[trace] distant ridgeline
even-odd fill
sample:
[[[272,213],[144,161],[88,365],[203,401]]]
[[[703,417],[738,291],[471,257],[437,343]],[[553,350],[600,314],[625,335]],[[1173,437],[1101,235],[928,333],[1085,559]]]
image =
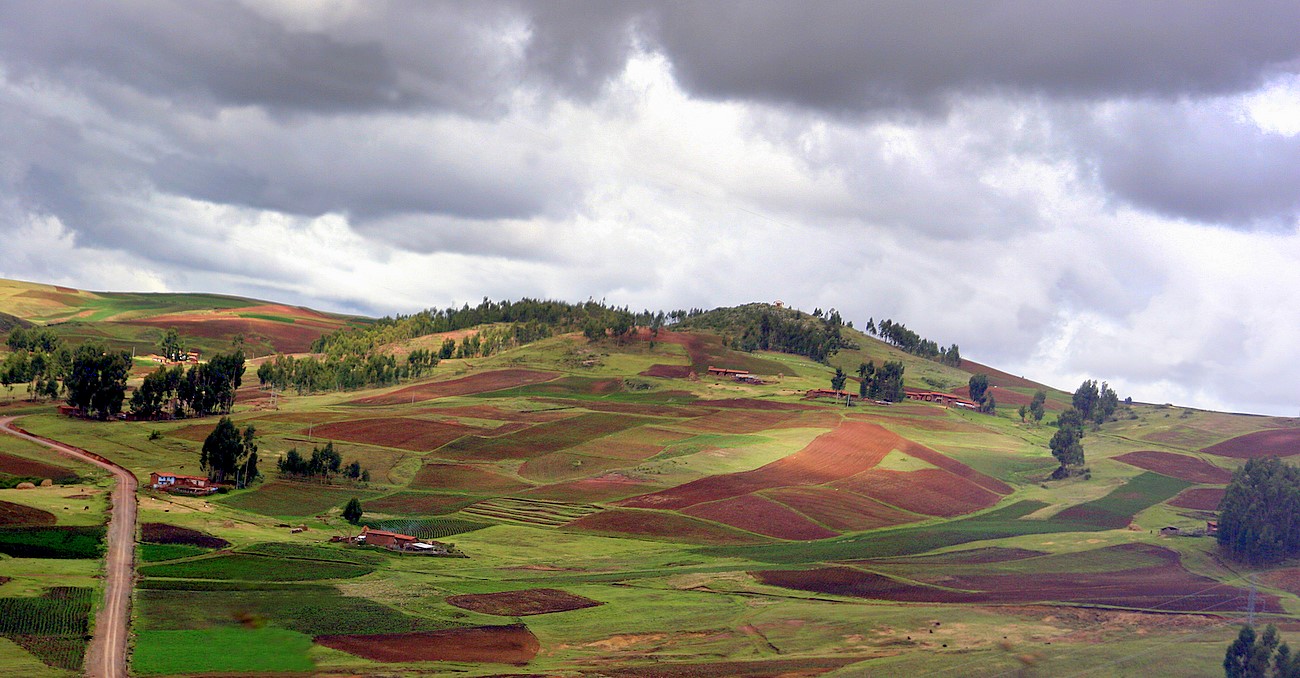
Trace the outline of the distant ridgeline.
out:
[[[842,336],[841,328],[845,325],[835,308],[824,314],[820,308],[809,314],[793,309],[762,303],[752,303],[736,307],[721,308],[710,311],[693,310],[685,313],[675,311],[671,317],[678,320],[676,328],[689,329],[693,328],[714,330],[722,334],[731,348],[744,351],[767,350],[801,355],[822,363],[841,348],[857,348],[856,344]]]

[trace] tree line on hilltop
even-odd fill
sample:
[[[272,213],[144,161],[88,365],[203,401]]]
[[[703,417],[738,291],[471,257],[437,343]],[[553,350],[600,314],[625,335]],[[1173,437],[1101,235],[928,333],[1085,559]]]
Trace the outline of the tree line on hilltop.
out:
[[[884,340],[904,352],[952,366],[961,366],[961,357],[959,347],[955,343],[945,348],[934,341],[923,337],[903,324],[887,319],[876,322],[874,318],[868,320],[865,331]]]

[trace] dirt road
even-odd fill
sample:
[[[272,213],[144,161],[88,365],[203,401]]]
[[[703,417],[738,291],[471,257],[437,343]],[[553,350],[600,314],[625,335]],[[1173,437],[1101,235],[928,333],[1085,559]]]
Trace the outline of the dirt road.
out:
[[[97,616],[92,639],[88,648],[85,664],[85,674],[94,678],[124,678],[128,675],[126,658],[129,624],[129,610],[134,574],[134,554],[137,480],[131,472],[87,451],[26,433],[13,426],[14,417],[0,417],[0,431],[49,447],[59,453],[106,469],[115,476],[116,482],[112,497],[112,510],[107,532],[106,585],[104,605]]]

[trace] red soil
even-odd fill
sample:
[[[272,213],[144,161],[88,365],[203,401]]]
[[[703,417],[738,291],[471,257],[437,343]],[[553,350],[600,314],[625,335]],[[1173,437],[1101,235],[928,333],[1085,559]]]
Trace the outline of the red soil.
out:
[[[49,512],[36,508],[5,501],[0,501],[0,526],[16,526],[55,525],[57,516]]]
[[[863,660],[870,657],[826,657],[812,658],[717,662],[709,663],[658,663],[636,666],[621,665],[615,668],[601,668],[598,674],[610,678],[808,678],[826,673]]]
[[[906,602],[995,604],[999,605],[1056,602],[1126,607],[1176,612],[1240,612],[1247,604],[1249,591],[1190,573],[1182,567],[1175,552],[1143,544],[1127,544],[1108,548],[1119,551],[1134,550],[1160,557],[1165,562],[1155,566],[1110,572],[1034,573],[1032,577],[1021,574],[964,575],[944,577],[944,589],[902,582],[880,575],[846,567],[833,567],[801,571],[768,571],[751,573],[765,584],[821,593]],[[1259,594],[1256,609],[1266,613],[1283,613],[1278,596],[1269,594]]]
[[[983,564],[1007,562],[1048,555],[1047,552],[1018,548],[998,547],[983,547],[953,552],[923,556],[915,556],[890,559],[883,559],[884,562],[918,564],[950,565]],[[874,561],[862,561],[868,563]]]
[[[0,472],[14,476],[56,480],[75,477],[76,473],[71,469],[46,463],[36,460],[0,452]]]
[[[678,365],[656,364],[638,374],[642,376],[664,378],[688,378],[693,372],[691,365]]]
[[[931,449],[911,441],[906,441],[904,445],[899,447],[900,451],[929,463],[939,468],[992,492],[1003,495],[1009,494],[1014,490],[1010,486],[1001,481],[981,473],[959,462]]]
[[[1300,454],[1300,429],[1272,429],[1248,433],[1202,449],[1201,452],[1222,456],[1246,459],[1274,456],[1282,457]]]
[[[495,391],[548,381],[559,376],[555,373],[521,369],[506,369],[480,373],[452,380],[417,384],[386,393],[350,401],[345,404],[358,405],[383,405],[398,404],[429,400],[444,397],[466,395]]]
[[[193,529],[162,523],[142,523],[141,528],[141,541],[149,543],[166,544],[183,544],[211,548],[224,548],[231,545],[228,541]]]
[[[449,407],[432,407],[419,410],[419,414],[429,414],[445,416],[498,421],[529,423],[543,423],[567,418],[574,416],[575,412],[562,410],[544,410],[520,411],[504,409],[490,405],[465,405]]]
[[[304,424],[319,424],[344,418],[344,416],[328,412],[321,412],[290,412],[270,414],[258,417],[256,419],[272,422],[281,423]]]
[[[517,496],[585,503],[596,503],[613,501],[644,493],[654,488],[651,484],[629,478],[617,472],[611,472],[594,477],[540,486],[517,493]]]
[[[431,463],[422,467],[411,482],[411,489],[431,489],[438,490],[451,489],[488,494],[509,492],[529,487],[529,485],[493,471],[465,464],[451,464]]]
[[[214,425],[209,423],[202,423],[198,424],[193,424],[166,432],[168,436],[193,441],[202,442],[206,440],[207,436],[211,434],[214,429]]]
[[[960,369],[975,374],[987,374],[990,386],[997,386],[1015,388],[1041,389],[1046,390],[1046,386],[1015,375],[1004,372],[973,361],[962,359]]]
[[[960,515],[992,506],[1000,500],[999,495],[971,482],[940,469],[923,469],[915,471],[903,471],[872,469],[832,484],[832,487],[857,493],[904,510],[927,515],[948,517]]]
[[[682,512],[690,515],[711,520],[752,532],[782,539],[797,540],[814,540],[837,536],[837,533],[817,525],[798,513],[783,505],[754,494],[750,494],[724,500],[695,505]]]
[[[694,405],[707,407],[733,409],[745,409],[775,411],[804,411],[813,410],[820,411],[825,409],[814,405],[767,400],[743,398],[733,398],[731,399],[701,400],[695,402]]]
[[[912,428],[932,432],[951,432],[984,433],[988,430],[964,421],[937,417],[921,418],[862,415],[852,414],[849,417],[858,418],[863,418],[883,425]]]
[[[437,661],[484,662],[523,665],[535,657],[540,648],[540,643],[536,636],[522,624],[503,626],[484,626],[424,632],[364,635],[321,635],[314,639],[315,643],[374,661],[386,662]]]
[[[834,430],[820,436],[800,451],[751,471],[706,477],[677,487],[623,501],[621,505],[633,507],[681,509],[696,504],[739,496],[760,490],[786,486],[817,485],[848,477],[873,467],[893,449],[905,440],[877,425],[847,420]]]
[[[604,603],[595,600],[560,590],[547,588],[540,588],[484,594],[470,594],[456,595],[446,598],[446,602],[454,606],[480,613],[504,616],[522,616],[553,613],[594,607]]]
[[[1225,494],[1225,490],[1217,488],[1189,488],[1167,502],[1170,506],[1207,511],[1216,511]]]
[[[601,533],[614,533],[639,537],[715,545],[749,544],[764,541],[761,537],[746,534],[677,514],[654,511],[612,509],[589,515],[567,524],[566,527]]]
[[[281,322],[257,318],[244,318],[221,315],[197,314],[175,314],[141,319],[122,321],[122,324],[161,328],[175,327],[184,335],[213,339],[228,339],[242,333],[250,343],[262,340],[269,344],[279,353],[304,353],[309,351],[313,342],[321,336],[340,328],[340,323]]]
[[[797,417],[797,413],[781,411],[745,410],[726,410],[699,417],[681,424],[684,427],[699,431],[713,433],[749,433],[774,428]]]
[[[830,529],[841,531],[863,531],[921,520],[924,516],[908,513],[856,494],[825,487],[786,487],[763,491],[763,495],[780,502]]]
[[[679,405],[609,401],[577,400],[572,399],[543,397],[534,399],[535,402],[575,408],[581,408],[596,412],[616,413],[646,416],[682,418],[696,417],[705,413],[688,407]]]
[[[650,422],[645,418],[602,413],[588,413],[566,420],[537,425],[509,435],[489,438],[478,436],[470,436],[447,445],[438,454],[443,457],[482,460],[523,459],[541,456]]]
[[[440,422],[409,418],[394,417],[345,421],[314,426],[310,430],[314,437],[399,448],[416,451],[431,451],[467,434],[481,432],[481,430],[453,422]],[[307,433],[309,429],[304,429],[299,433]]]
[[[363,502],[362,507],[367,514],[371,512],[404,515],[439,515],[453,512],[482,499],[484,497],[466,495],[416,492],[398,492],[400,493]]]
[[[1232,473],[1226,469],[1219,467],[1197,458],[1185,455],[1158,451],[1137,451],[1114,457],[1115,459],[1142,469],[1194,483],[1209,484],[1225,484],[1231,480]]]

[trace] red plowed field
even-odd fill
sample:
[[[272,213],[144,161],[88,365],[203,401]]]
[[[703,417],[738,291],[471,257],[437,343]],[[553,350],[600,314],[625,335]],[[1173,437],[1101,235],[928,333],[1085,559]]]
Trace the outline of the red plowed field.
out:
[[[905,439],[877,425],[847,420],[834,430],[818,437],[800,451],[751,471],[706,477],[671,489],[622,501],[622,505],[632,507],[681,509],[695,504],[739,496],[760,490],[786,486],[817,485],[848,477],[873,467]]]
[[[694,430],[711,433],[750,433],[775,428],[798,417],[799,413],[783,411],[741,410],[727,410],[717,412],[696,418],[688,422],[684,422],[681,426]]]
[[[628,478],[618,473],[607,473],[599,476],[541,486],[518,493],[517,496],[583,503],[596,503],[613,501],[644,493],[654,488],[652,484]]]
[[[18,456],[0,452],[0,472],[14,476],[56,480],[75,477],[76,473],[72,469]]]
[[[418,451],[431,451],[467,434],[482,430],[452,422],[438,422],[418,419],[394,417],[345,421],[312,426],[311,433],[315,437]],[[301,433],[308,433],[305,428]]]
[[[521,369],[507,369],[480,373],[453,380],[419,384],[403,388],[384,394],[354,400],[347,403],[353,405],[384,405],[408,403],[444,397],[466,395],[495,391],[548,381],[559,376],[555,373]]]
[[[437,515],[451,513],[484,498],[480,496],[417,492],[402,492],[392,495],[367,501],[362,504],[365,513],[382,513],[402,515]]]
[[[987,490],[1002,495],[1010,494],[1013,490],[1010,486],[1001,481],[976,471],[968,466],[926,447],[911,441],[907,441],[904,445],[899,447],[900,451],[929,463],[947,472],[974,483]]]
[[[49,512],[36,508],[5,501],[0,501],[0,526],[20,526],[53,525],[56,521],[56,516]]]
[[[692,366],[688,365],[678,365],[656,364],[640,373],[640,376],[656,377],[661,378],[686,378],[693,374]]]
[[[856,493],[905,510],[931,516],[956,516],[992,506],[999,501],[1000,496],[971,482],[939,469],[923,469],[915,471],[904,471],[872,469],[832,484],[835,488]]]
[[[489,405],[466,405],[449,407],[432,407],[419,410],[419,414],[431,414],[435,415],[497,421],[531,423],[542,423],[560,420],[574,416],[575,412],[560,410],[545,410],[520,411],[505,409]]]
[[[503,626],[486,626],[411,633],[362,635],[319,635],[313,640],[318,644],[368,659],[382,662],[443,661],[500,663],[522,665],[533,659],[541,647],[537,637],[522,624]]]
[[[612,509],[589,515],[567,524],[565,528],[573,528],[600,533],[614,533],[639,537],[715,545],[747,544],[765,541],[762,537],[746,534],[677,514],[654,511]]]
[[[561,421],[535,425],[525,430],[503,436],[489,438],[470,436],[447,445],[439,452],[440,456],[451,458],[482,460],[526,459],[565,449],[588,441],[654,421],[646,418],[604,413],[589,413]]]
[[[883,559],[878,562],[902,562],[913,564],[949,565],[986,564],[1015,561],[1029,558],[1049,555],[1048,552],[1018,548],[998,547],[982,547],[978,548],[939,554],[920,556],[902,557],[891,559]],[[869,564],[873,561],[862,561]]]
[[[555,589],[542,588],[483,594],[467,594],[450,596],[445,601],[451,605],[476,612],[501,616],[522,616],[553,613],[594,607],[602,604],[601,602],[582,596]]]
[[[447,490],[457,490],[487,494],[498,493],[505,493],[529,487],[527,484],[496,472],[465,464],[451,464],[431,463],[422,467],[411,482],[411,488],[416,489]]]
[[[837,536],[837,533],[817,525],[798,513],[783,505],[756,495],[750,494],[735,498],[695,505],[684,510],[686,514],[711,520],[752,532],[782,539],[797,540],[814,540]]]
[[[178,314],[136,320],[124,321],[123,324],[161,328],[176,328],[184,335],[215,339],[227,339],[241,333],[250,341],[263,340],[281,353],[303,353],[309,351],[313,342],[319,337],[340,328],[339,323],[296,322],[288,323],[256,318]]]
[[[668,663],[658,662],[653,664],[600,668],[599,675],[611,678],[811,678],[861,661],[871,657],[838,657],[810,658],[702,663]]]
[[[1176,553],[1148,545],[1132,544],[1109,548],[1162,552],[1163,565],[1111,572],[1088,572],[975,575],[945,577],[945,589],[901,582],[881,575],[845,567],[834,567],[801,571],[768,571],[751,573],[765,584],[821,593],[896,601],[934,603],[1015,604],[1054,602],[1115,606],[1178,612],[1240,612],[1248,603],[1249,591],[1190,573],[1181,566]],[[1256,609],[1270,613],[1282,613],[1280,602],[1276,595],[1259,594]]]
[[[540,397],[533,400],[538,403],[585,409],[595,412],[617,413],[646,416],[682,418],[688,418],[700,416],[702,412],[683,405],[664,404],[649,402],[632,402],[580,400],[561,398]],[[687,396],[682,396],[683,401],[689,400]]]
[[[149,543],[166,544],[182,544],[210,548],[224,548],[231,545],[228,541],[193,529],[162,523],[142,523],[141,528],[141,541]]]
[[[1274,456],[1282,457],[1300,454],[1300,429],[1271,429],[1250,433],[1236,437],[1200,450],[1203,452],[1220,456],[1247,459]]]
[[[1042,385],[1019,376],[1014,375],[968,360],[962,359],[960,369],[975,374],[987,374],[990,386],[997,386],[1017,388],[1044,389]]]
[[[1197,510],[1210,511],[1216,511],[1225,494],[1225,490],[1217,488],[1189,488],[1167,502],[1172,506]]]
[[[1225,484],[1231,480],[1232,473],[1226,469],[1219,467],[1197,458],[1185,455],[1158,451],[1138,451],[1117,456],[1113,459],[1153,472],[1194,483],[1209,484]]]
[[[808,411],[812,410],[819,411],[825,408],[807,404],[745,398],[733,398],[729,399],[699,400],[693,405],[714,408],[766,410],[771,411]]]
[[[1022,405],[1028,406],[1032,401],[1032,396],[1023,394],[1009,389],[997,386],[989,386],[988,391],[994,398],[998,407],[1004,407],[1017,408]],[[969,386],[963,386],[954,390],[953,393],[964,398],[970,398],[970,392]]]
[[[833,530],[846,531],[862,531],[923,520],[924,516],[902,511],[854,493],[836,490],[828,487],[786,487],[763,491],[763,495],[780,502]]]

